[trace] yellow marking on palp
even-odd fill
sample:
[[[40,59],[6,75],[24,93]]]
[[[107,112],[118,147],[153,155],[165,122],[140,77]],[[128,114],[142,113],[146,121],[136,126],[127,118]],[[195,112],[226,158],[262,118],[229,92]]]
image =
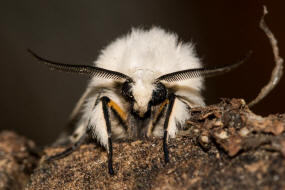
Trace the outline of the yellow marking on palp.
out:
[[[125,122],[127,119],[126,113],[113,101],[111,99],[110,102],[109,101],[108,106],[114,109],[121,119]]]
[[[149,137],[151,136],[154,126],[155,128],[154,124],[157,121],[158,117],[162,111],[165,106],[169,103],[169,101],[167,98],[160,106],[158,109],[159,110],[155,113],[152,123],[152,125],[148,128],[147,135]]]
[[[169,104],[169,100],[167,98],[160,106],[154,117],[154,121],[155,123],[159,115],[162,111],[163,109],[166,105],[167,104]]]

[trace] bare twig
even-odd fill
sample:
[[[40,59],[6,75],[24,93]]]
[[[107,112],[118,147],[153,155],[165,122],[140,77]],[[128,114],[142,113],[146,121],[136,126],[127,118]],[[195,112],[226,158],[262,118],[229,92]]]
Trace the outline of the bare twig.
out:
[[[269,82],[262,88],[257,97],[248,104],[249,107],[251,107],[259,102],[271,92],[273,88],[277,85],[281,78],[283,73],[283,60],[279,55],[279,54],[278,42],[271,31],[268,27],[264,20],[265,15],[268,13],[266,6],[264,6],[263,9],[263,15],[260,21],[260,28],[264,31],[268,38],[271,44],[273,51],[275,64],[276,64],[272,72],[272,74]]]

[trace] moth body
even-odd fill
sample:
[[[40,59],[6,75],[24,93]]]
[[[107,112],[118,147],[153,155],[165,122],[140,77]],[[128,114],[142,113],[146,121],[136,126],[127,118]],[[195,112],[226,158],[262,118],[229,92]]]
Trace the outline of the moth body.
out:
[[[156,83],[157,78],[165,74],[187,69],[201,67],[201,63],[195,54],[192,45],[180,43],[176,35],[165,31],[159,28],[153,28],[146,31],[138,29],[133,29],[130,34],[116,40],[103,50],[97,61],[95,62],[95,66],[120,72],[131,77],[133,81],[129,82],[125,90],[133,95],[133,100],[126,99],[121,93],[123,84],[111,79],[99,79],[94,77],[90,82],[86,91],[91,91],[82,106],[82,117],[77,125],[78,129],[75,133],[76,138],[70,138],[74,142],[81,136],[76,133],[81,133],[88,128],[88,121],[93,135],[103,146],[107,146],[108,136],[106,129],[101,103],[97,100],[104,96],[108,97],[116,103],[122,110],[126,116],[126,122],[122,123],[114,112],[110,112],[110,118],[112,125],[112,138],[134,138],[144,136],[163,136],[163,117],[153,126],[153,118],[158,111],[160,107],[159,105],[150,105],[150,101],[154,95],[153,92],[159,87]],[[202,76],[194,79],[186,81],[179,81],[169,84],[164,84],[167,88],[167,94],[174,93],[180,97],[176,99],[169,122],[169,136],[174,138],[178,129],[177,126],[183,126],[184,122],[189,118],[189,108],[197,106],[203,106],[204,102],[200,92],[203,85],[203,81]],[[128,131],[123,130],[123,124],[127,125]],[[147,130],[155,126],[152,132]]]

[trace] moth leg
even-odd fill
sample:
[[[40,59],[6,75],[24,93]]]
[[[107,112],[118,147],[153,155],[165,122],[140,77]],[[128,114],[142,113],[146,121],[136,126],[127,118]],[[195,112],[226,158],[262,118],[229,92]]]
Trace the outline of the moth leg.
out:
[[[168,128],[170,116],[172,111],[175,99],[175,95],[174,94],[170,94],[167,99],[168,101],[168,106],[166,111],[166,115],[164,125],[164,130],[163,143],[163,147],[165,163],[168,163],[169,161],[169,154],[167,146],[168,134]]]
[[[104,117],[106,123],[108,138],[107,148],[108,156],[108,170],[111,175],[113,175],[114,174],[112,157],[113,155],[112,139],[111,126],[110,120],[109,109],[110,107],[116,113],[120,120],[121,120],[124,122],[126,122],[126,115],[118,105],[113,101],[108,98],[108,97],[105,96],[101,98]]]
[[[74,144],[62,152],[49,157],[44,161],[49,162],[53,160],[57,160],[65,157],[69,155],[76,150],[79,146],[85,142],[86,138],[88,133],[86,131]]]

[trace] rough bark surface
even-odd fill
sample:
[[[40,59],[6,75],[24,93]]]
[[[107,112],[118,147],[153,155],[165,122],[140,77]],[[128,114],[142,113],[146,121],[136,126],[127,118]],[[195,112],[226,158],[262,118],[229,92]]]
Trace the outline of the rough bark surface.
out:
[[[107,152],[98,145],[90,144],[83,145],[76,151],[63,159],[47,163],[43,161],[48,157],[62,151],[67,147],[48,147],[44,149],[44,154],[29,180],[26,189],[285,189],[285,114],[279,114],[263,117],[253,114],[241,99],[234,99],[230,100],[224,99],[221,103],[203,108],[196,108],[191,111],[192,119],[187,123],[188,127],[175,139],[169,141],[170,163],[165,166],[163,155],[161,139],[147,139],[114,143],[114,164],[115,176],[110,176],[107,171]],[[21,177],[16,178],[21,185]],[[15,170],[14,175],[22,170]],[[4,171],[2,163],[0,170]],[[2,132],[1,137],[5,136]]]
[[[32,151],[35,147],[34,143],[30,140],[19,136],[12,132],[4,131],[0,133],[0,189],[23,189],[28,182],[30,175],[33,171],[33,170],[37,165],[38,159],[36,155]]]

